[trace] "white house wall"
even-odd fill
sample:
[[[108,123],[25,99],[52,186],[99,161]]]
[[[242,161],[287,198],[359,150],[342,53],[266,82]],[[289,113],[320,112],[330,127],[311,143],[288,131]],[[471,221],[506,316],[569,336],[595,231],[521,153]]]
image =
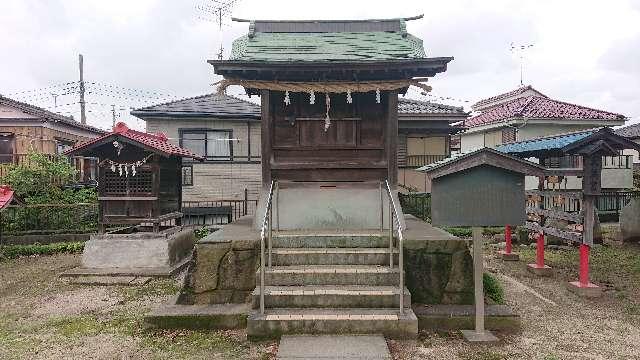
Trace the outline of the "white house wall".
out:
[[[193,169],[193,186],[183,186],[183,201],[206,201],[236,199],[244,199],[244,188],[248,189],[248,199],[258,199],[261,185],[261,168],[260,161],[261,150],[260,121],[254,121],[250,122],[250,142],[249,144],[247,121],[239,119],[164,119],[146,118],[147,132],[164,132],[172,143],[179,145],[179,129],[188,129],[233,130],[233,155],[240,158],[233,162],[185,162],[185,165],[191,165]],[[249,145],[251,149],[252,162],[246,162]]]

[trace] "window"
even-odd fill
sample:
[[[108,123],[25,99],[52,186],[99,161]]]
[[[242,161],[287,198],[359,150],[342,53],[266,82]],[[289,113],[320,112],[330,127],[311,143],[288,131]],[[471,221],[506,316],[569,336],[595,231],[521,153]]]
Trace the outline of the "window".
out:
[[[15,138],[12,133],[0,133],[0,163],[12,163],[14,160],[14,154]]]
[[[60,139],[56,139],[56,154],[61,155],[59,154],[63,154],[66,150],[72,149],[74,142],[69,140]]]
[[[183,166],[182,169],[182,186],[193,186],[193,167],[191,166]]]
[[[232,130],[183,130],[181,133],[181,146],[199,155],[205,156],[207,160],[211,160],[228,161],[232,160],[232,144],[231,140]]]

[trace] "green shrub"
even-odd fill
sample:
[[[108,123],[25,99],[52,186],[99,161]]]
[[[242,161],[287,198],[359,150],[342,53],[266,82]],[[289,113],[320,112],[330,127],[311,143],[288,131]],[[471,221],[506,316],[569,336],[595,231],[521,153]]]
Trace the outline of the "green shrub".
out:
[[[9,245],[0,247],[0,258],[7,258],[11,259],[23,256],[40,255],[49,255],[57,253],[77,253],[82,251],[84,247],[84,242],[64,242],[62,243],[24,245]]]
[[[205,227],[197,229],[194,231],[196,239],[200,240],[208,235],[212,232],[211,229]]]
[[[504,290],[502,286],[498,280],[495,276],[489,273],[483,273],[483,283],[485,296],[497,304],[504,304],[505,301],[504,296]]]
[[[482,232],[484,236],[490,237],[491,236],[498,234],[503,234],[504,232],[504,227],[485,227]]]
[[[460,237],[471,237],[472,235],[472,229],[468,227],[445,227],[444,230],[455,236]]]

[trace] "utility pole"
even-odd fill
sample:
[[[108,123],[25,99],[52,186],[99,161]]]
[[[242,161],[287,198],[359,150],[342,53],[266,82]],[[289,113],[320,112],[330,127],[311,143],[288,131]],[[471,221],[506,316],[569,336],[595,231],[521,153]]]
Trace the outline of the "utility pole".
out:
[[[80,103],[81,117],[81,122],[82,124],[86,124],[85,101],[84,97],[85,93],[85,86],[83,78],[83,58],[82,54],[79,54],[79,79],[80,77],[79,84]]]

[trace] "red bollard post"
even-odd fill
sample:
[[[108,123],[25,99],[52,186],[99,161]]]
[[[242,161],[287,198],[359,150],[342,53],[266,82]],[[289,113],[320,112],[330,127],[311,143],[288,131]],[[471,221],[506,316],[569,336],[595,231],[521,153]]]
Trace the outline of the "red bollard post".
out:
[[[552,268],[544,264],[544,233],[541,232],[537,238],[536,249],[536,264],[528,264],[527,267],[528,270],[536,275],[541,276],[550,276],[552,273]]]
[[[506,225],[505,228],[505,253],[507,254],[511,254],[512,250],[511,228],[511,226],[510,225]]]
[[[536,265],[541,268],[544,267],[544,233],[541,232],[538,237],[537,239],[536,250]]]
[[[519,259],[519,255],[515,253],[512,252],[512,237],[511,226],[506,224],[505,229],[505,250],[503,251],[499,251],[499,253],[502,258],[502,260],[507,261],[518,261]]]
[[[579,282],[581,286],[588,286],[590,282],[589,279],[589,257],[590,247],[585,244],[580,244],[580,261],[579,278]]]
[[[579,281],[574,281],[569,283],[569,289],[580,296],[592,298],[602,296],[602,289],[597,285],[590,282],[589,275],[589,264],[590,246],[585,244],[581,244],[580,247]]]

